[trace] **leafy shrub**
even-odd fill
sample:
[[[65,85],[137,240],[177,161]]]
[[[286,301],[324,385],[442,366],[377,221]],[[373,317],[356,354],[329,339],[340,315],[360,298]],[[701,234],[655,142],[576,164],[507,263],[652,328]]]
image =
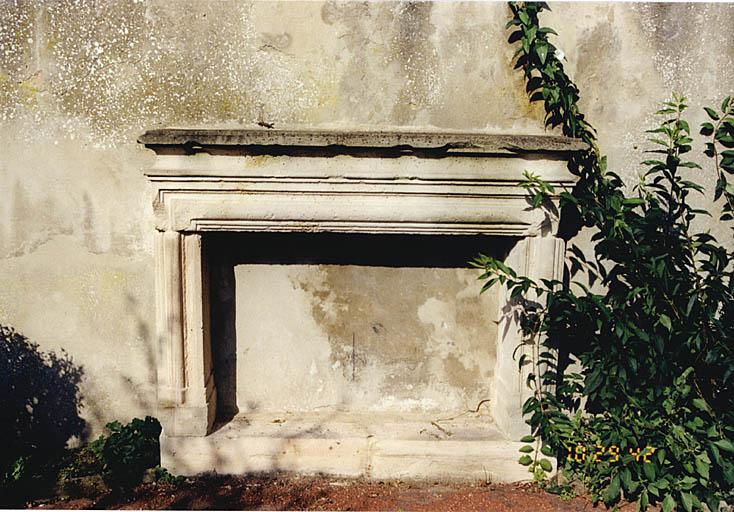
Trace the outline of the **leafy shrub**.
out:
[[[643,162],[647,169],[633,196],[627,196],[621,178],[606,169],[606,158],[600,157],[593,129],[578,111],[578,90],[568,78],[547,35],[555,32],[539,25],[537,14],[548,7],[542,3],[512,3],[511,40],[521,42],[516,66],[524,70],[531,99],[545,102],[547,125],[561,127],[565,135],[583,139],[589,147],[570,158],[569,169],[580,178],[572,194],[561,193],[563,211],[593,230],[594,254],[590,260],[577,247],[571,247],[569,279],[582,272],[592,284],[598,280],[605,291],[596,294],[579,281],[532,281],[493,259],[481,256],[475,264],[484,268],[488,284],[506,284],[521,311],[525,342],[533,347],[531,360],[519,360],[533,365],[527,382],[535,392],[522,407],[532,431],[520,461],[537,474],[549,470],[549,462],[539,456],[555,454],[565,475],[583,482],[594,498],[612,506],[623,498],[637,501],[640,510],[656,502],[665,510],[719,509],[720,501],[734,496],[734,255],[709,233],[694,230],[694,221],[709,212],[690,206],[689,196],[704,189],[687,176],[702,171],[699,165],[683,157],[694,148],[690,128],[683,115],[687,106],[683,97],[674,96],[657,114],[663,118],[660,126],[652,130],[652,159]],[[725,198],[721,221],[733,220],[734,188],[726,179],[734,170],[734,120],[734,100],[728,96],[719,109],[705,108],[712,122],[703,123],[700,134],[707,137],[704,154],[712,160],[717,180],[713,199]],[[549,191],[535,181],[526,180],[535,204],[542,205]],[[591,455],[597,446],[603,451],[613,445],[620,458]],[[572,456],[581,446],[590,456]],[[581,370],[574,372],[571,363],[578,362]]]
[[[118,422],[107,423],[108,435],[102,435],[94,441],[85,446],[69,450],[55,463],[56,469],[52,471],[55,484],[53,489],[56,494],[66,495],[76,497],[80,496],[93,497],[111,489],[119,491],[136,485],[142,482],[159,481],[176,484],[184,479],[173,475],[159,465],[159,442],[160,426],[155,418],[147,417],[143,420],[134,419],[125,426]]]
[[[153,417],[148,416],[143,420],[136,418],[129,423],[124,425],[117,421],[109,423],[105,426],[111,433],[107,436],[101,436],[88,446],[102,464],[103,475],[109,484],[124,487],[134,485],[141,482],[145,470],[159,466],[160,462],[160,449],[159,438],[161,431],[160,423]]]

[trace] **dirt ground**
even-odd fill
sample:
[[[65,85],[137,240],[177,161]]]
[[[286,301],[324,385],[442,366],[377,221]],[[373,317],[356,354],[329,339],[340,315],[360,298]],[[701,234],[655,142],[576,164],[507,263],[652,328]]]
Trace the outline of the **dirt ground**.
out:
[[[587,499],[577,497],[566,501],[531,484],[506,484],[498,485],[389,482],[285,475],[274,476],[204,476],[175,484],[156,482],[143,484],[128,492],[109,492],[93,498],[50,500],[28,503],[28,508],[101,509],[219,509],[242,510],[371,510],[412,511],[535,511],[539,512],[560,511],[604,510],[603,506],[596,510]]]

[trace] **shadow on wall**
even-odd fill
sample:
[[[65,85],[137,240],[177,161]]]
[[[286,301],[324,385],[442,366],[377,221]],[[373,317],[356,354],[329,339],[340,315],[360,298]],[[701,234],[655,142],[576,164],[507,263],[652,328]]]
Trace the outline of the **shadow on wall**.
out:
[[[236,394],[237,386],[237,341],[236,318],[236,285],[235,272],[236,260],[232,258],[231,251],[225,250],[208,250],[210,257],[210,283],[209,287],[210,299],[212,354],[217,389],[216,420],[220,425],[229,422],[239,411]]]
[[[20,457],[32,457],[40,462],[63,449],[70,438],[77,437],[81,442],[86,441],[85,421],[80,417],[81,401],[80,385],[84,368],[75,364],[63,349],[60,355],[52,351],[42,353],[36,344],[10,327],[0,325],[0,437],[3,445],[0,451],[0,480]]]

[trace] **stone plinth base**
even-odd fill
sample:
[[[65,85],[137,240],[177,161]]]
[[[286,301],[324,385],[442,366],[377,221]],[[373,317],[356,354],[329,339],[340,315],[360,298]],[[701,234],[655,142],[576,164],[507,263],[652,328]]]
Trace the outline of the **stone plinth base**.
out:
[[[527,469],[517,464],[519,443],[506,440],[488,417],[467,417],[444,421],[435,416],[418,415],[339,413],[301,415],[262,413],[238,417],[205,437],[161,437],[162,465],[175,474],[190,475],[210,471],[222,474],[241,474],[279,471],[381,479],[426,479],[446,481],[473,481],[510,482],[531,479]]]

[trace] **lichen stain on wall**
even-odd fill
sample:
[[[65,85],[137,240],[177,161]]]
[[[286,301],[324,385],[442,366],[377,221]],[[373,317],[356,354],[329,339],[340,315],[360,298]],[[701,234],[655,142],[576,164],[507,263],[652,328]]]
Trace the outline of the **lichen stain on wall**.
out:
[[[436,102],[439,92],[442,87],[441,78],[438,72],[438,56],[432,40],[435,27],[431,22],[431,14],[434,4],[423,2],[412,2],[405,4],[399,4],[394,11],[394,16],[397,26],[391,42],[392,53],[398,57],[401,72],[405,78],[393,110],[397,124],[407,124],[416,118],[416,111],[423,111]],[[422,34],[421,38],[416,38],[414,34]]]
[[[525,91],[522,73],[512,69],[512,60],[515,48],[506,42],[510,32],[505,29],[508,11],[504,4],[456,3],[437,2],[432,9],[432,21],[436,27],[432,38],[441,58],[439,69],[443,75],[444,84],[441,98],[432,108],[430,122],[436,125],[484,127],[491,129],[511,129],[519,132],[528,131],[536,132],[531,125],[543,119],[544,112],[541,104],[529,102]]]
[[[21,1],[0,15],[0,115],[4,121],[18,120],[28,136],[65,134],[87,139],[96,145],[130,142],[145,128],[175,124],[253,123],[261,120],[278,123],[414,124],[459,127],[471,118],[471,126],[510,128],[519,123],[525,131],[543,130],[536,116],[530,116],[524,97],[503,94],[516,89],[516,78],[504,84],[496,79],[499,68],[503,79],[512,77],[503,34],[476,29],[462,33],[460,46],[475,57],[471,66],[493,80],[497,89],[484,87],[478,91],[487,101],[479,103],[483,117],[476,116],[477,102],[466,104],[467,91],[448,90],[444,85],[454,77],[455,43],[446,47],[439,35],[445,27],[456,23],[451,12],[424,2],[347,3],[182,1],[161,0],[95,3],[67,0],[52,3]],[[504,60],[497,66],[494,57],[477,61],[489,38]],[[492,22],[506,13],[493,6],[481,14]],[[456,117],[435,114],[456,111]],[[516,114],[506,119],[508,109]]]
[[[145,128],[174,123],[209,123],[241,120],[252,123],[259,114],[295,122],[310,100],[303,82],[290,67],[286,56],[266,51],[260,34],[253,27],[253,5],[236,2],[176,2],[174,8],[167,2],[110,2],[98,4],[82,1],[26,4],[22,15],[8,13],[2,18],[3,52],[11,54],[3,68],[2,116],[5,121],[29,116],[35,121],[44,121],[56,114],[69,119],[63,128],[72,129],[75,120],[81,120],[92,129],[91,138],[96,145],[130,142]],[[34,101],[19,101],[30,80],[24,73],[40,84],[34,88]],[[258,101],[258,96],[267,97],[268,101]],[[17,34],[12,42],[9,34]]]
[[[717,98],[726,92],[728,83],[730,93],[734,78],[734,41],[731,36],[734,7],[730,4],[674,4],[653,3],[636,5],[635,10],[640,28],[649,44],[656,50],[652,55],[655,63],[665,82],[674,88],[687,89],[693,83],[698,82],[702,87],[696,90],[707,98]],[[692,96],[696,91],[692,90],[687,93]]]

